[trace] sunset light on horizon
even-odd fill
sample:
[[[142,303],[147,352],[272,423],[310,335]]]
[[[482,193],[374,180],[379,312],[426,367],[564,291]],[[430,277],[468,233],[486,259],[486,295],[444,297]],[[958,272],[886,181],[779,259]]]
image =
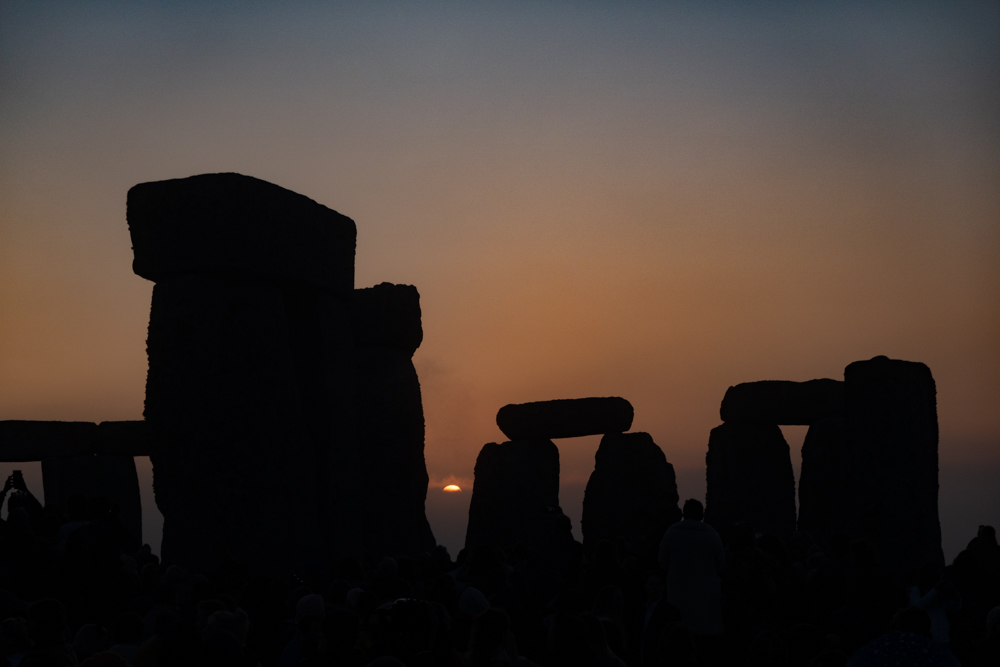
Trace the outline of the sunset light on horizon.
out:
[[[843,379],[846,365],[880,355],[927,364],[937,386],[942,533],[949,563],[985,523],[1000,524],[1000,62],[998,3],[526,3],[442,4],[53,3],[0,4],[0,420],[142,420],[152,282],[133,274],[125,194],[137,183],[232,171],[285,187],[353,219],[357,226],[355,288],[389,282],[417,286],[424,339],[414,355],[426,423],[427,516],[436,537],[455,557],[463,544],[477,456],[484,444],[504,441],[495,413],[506,404],[593,396],[626,398],[636,409],[631,431],[648,432],[676,470],[680,500],[705,497],[705,451],[728,386],[759,380]],[[601,436],[559,439],[560,503],[578,538],[582,500]],[[160,544],[149,459],[138,459],[148,543]],[[40,464],[3,464],[0,477],[22,468],[31,490],[41,495]],[[806,426],[782,426],[796,466]]]

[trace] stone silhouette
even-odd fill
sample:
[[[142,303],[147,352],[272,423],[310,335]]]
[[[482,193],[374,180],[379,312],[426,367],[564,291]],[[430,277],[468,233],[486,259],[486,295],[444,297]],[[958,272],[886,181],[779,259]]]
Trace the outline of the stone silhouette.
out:
[[[144,421],[119,421],[95,423],[89,422],[7,420],[0,422],[0,461],[12,462],[40,461],[48,457],[64,457],[84,455],[109,455],[148,456],[150,452],[149,432]]]
[[[599,398],[567,399],[506,405],[497,412],[497,426],[510,440],[535,438],[554,439],[625,432],[632,426],[633,408],[627,400],[618,397]]]
[[[464,554],[456,564],[435,543],[424,513],[427,487],[421,390],[412,359],[423,338],[419,294],[413,286],[388,284],[353,290],[354,225],[349,219],[277,186],[231,173],[136,186],[128,199],[137,273],[155,281],[149,329],[146,422],[0,422],[0,461],[41,461],[47,509],[40,506],[17,471],[9,477],[0,498],[10,497],[0,552],[7,577],[8,643],[26,650],[24,663],[99,649],[107,620],[120,647],[137,646],[155,615],[155,636],[138,654],[179,664],[276,664],[299,652],[304,664],[374,664],[384,660],[447,665],[461,645],[476,662],[516,643],[528,660],[556,664],[697,662],[699,657],[734,664],[770,655],[841,664],[879,627],[931,635],[930,599],[961,610],[951,633],[935,620],[933,634],[965,662],[994,656],[997,589],[990,577],[1000,556],[993,527],[984,526],[939,581],[942,559],[937,508],[937,422],[935,380],[924,364],[878,357],[848,365],[843,381],[757,382],[729,387],[720,410],[724,423],[711,432],[707,458],[708,508],[688,499],[680,522],[675,472],[648,433],[630,433],[633,407],[622,398],[594,398],[504,406],[496,419],[511,441],[484,445],[477,459]],[[551,439],[603,433],[584,499],[583,532],[587,543],[601,542],[587,563],[559,506],[559,452]],[[118,531],[105,503],[93,503],[88,526],[70,503],[73,494],[109,496],[135,539],[142,534],[134,456],[148,454],[154,460],[156,500],[165,516],[163,562]],[[819,540],[789,539],[796,524],[792,466],[779,424],[806,424],[798,526]],[[382,560],[376,572],[350,557],[364,554],[420,557]],[[892,615],[912,572],[918,575],[908,598],[917,605]],[[305,586],[281,584],[299,562]],[[323,610],[327,592],[351,608]],[[847,537],[868,542],[851,545],[852,567],[844,570]],[[158,613],[157,605],[176,598],[176,612]],[[793,572],[811,572],[808,583],[788,579]],[[738,521],[771,535],[757,538]]]
[[[145,416],[153,434],[154,490],[164,521],[162,550],[165,561],[205,570],[216,555],[230,555],[259,571],[285,572],[296,561],[322,559],[360,549],[355,432],[352,416],[353,350],[348,306],[352,294],[355,227],[350,219],[278,186],[237,174],[214,174],[134,186],[128,195],[128,220],[135,254],[134,271],[155,281],[147,345],[149,362]]]
[[[476,462],[474,487],[470,505],[465,547],[507,547],[522,541],[532,545],[540,545],[548,539],[555,519],[562,514],[559,504],[559,452],[555,445],[548,439],[524,439],[501,443],[488,443],[481,449]]]
[[[725,424],[712,432],[707,460],[708,490],[706,521],[720,528],[735,521],[748,521],[758,530],[786,536],[793,532],[796,520],[794,502],[795,492],[788,447],[778,425],[812,425],[803,450],[803,458],[820,456],[815,445],[836,430],[844,408],[844,383],[833,379],[818,379],[804,382],[766,381],[744,383],[729,387],[720,406],[720,415]],[[803,465],[804,494],[812,503],[804,511],[815,515],[817,521],[826,521],[818,517],[837,511],[837,501],[831,499],[830,490],[824,486],[828,477],[833,474],[832,462],[825,459],[822,464],[807,471]]]
[[[629,552],[644,554],[649,561],[655,559],[659,543],[667,527],[681,518],[675,473],[673,467],[648,433],[638,432],[625,434],[612,433],[604,436],[595,456],[595,468],[588,481],[584,497],[581,525],[585,547],[606,539],[614,541],[624,536]]]
[[[852,449],[851,463],[854,469],[852,495],[854,503],[848,532],[871,540],[883,561],[903,573],[928,562],[943,565],[937,503],[938,487],[938,432],[935,383],[928,367],[924,364],[890,359],[881,355],[868,361],[853,362],[845,370],[845,404],[846,434]]]
[[[95,453],[92,450],[98,427],[96,423],[89,422],[35,421],[21,420],[0,420],[0,460],[7,462],[16,462],[39,461],[49,456],[72,456]]]
[[[938,434],[935,384],[930,371],[925,364],[878,357],[853,363],[845,369],[844,417],[811,426],[804,449],[800,495],[801,513],[800,528],[824,537],[837,532],[868,541],[876,548],[880,561],[902,576],[925,564],[943,564],[938,507]]]
[[[824,540],[846,528],[844,511],[850,505],[849,492],[849,480],[851,475],[845,438],[845,424],[842,415],[813,423],[808,429],[802,448],[802,461],[798,487],[799,503],[798,530]]]
[[[100,454],[116,454],[127,455],[132,457],[149,455],[151,445],[149,429],[145,421],[106,421],[98,424],[93,451]]]
[[[352,337],[357,347],[378,347],[401,350],[410,358],[423,342],[423,335],[419,294],[415,286],[382,283],[373,287],[354,290],[352,308]]]
[[[352,312],[352,329],[355,348],[356,398],[360,468],[365,501],[362,510],[365,552],[379,556],[416,555],[434,549],[435,541],[425,514],[428,479],[424,457],[424,422],[419,381],[411,357],[422,341],[421,317],[418,292],[414,286],[383,283],[371,288],[355,290]]]
[[[138,275],[155,282],[178,274],[231,273],[257,276],[282,282],[295,281],[345,295],[353,289],[356,229],[352,220],[301,195],[262,180],[234,173],[218,173],[135,185],[128,193],[127,216],[134,254],[133,270]]]
[[[124,525],[138,543],[142,537],[141,504],[134,456],[149,455],[148,431],[143,421],[103,422],[99,424],[88,422],[28,421],[0,421],[0,460],[11,462],[41,461],[45,503],[59,508],[67,516],[69,512],[69,497],[77,493],[85,497],[105,496],[116,505]]]
[[[795,481],[788,446],[778,425],[750,422],[727,422],[712,430],[706,459],[707,479],[705,522],[722,531],[734,522],[749,522],[757,532],[772,533],[782,537],[790,536],[794,532],[796,520],[795,501]]]
[[[788,494],[792,486],[786,473],[787,448],[776,424],[810,424],[803,447],[799,494],[798,529],[825,541],[835,534],[869,541],[876,547],[880,559],[898,574],[906,573],[921,565],[943,563],[937,507],[937,430],[935,385],[929,369],[922,364],[877,357],[848,365],[843,382],[827,379],[799,383],[774,381],[747,383],[729,387],[719,412],[726,423],[712,432],[708,457],[708,504],[705,520],[718,526],[737,520],[751,521],[757,529],[789,534],[787,516],[794,516]]]
[[[199,569],[210,568],[213,550],[221,549],[257,569],[272,571],[301,558],[320,560],[325,554],[319,515],[319,454],[309,432],[292,353],[284,300],[278,287],[235,278],[192,274],[164,278],[154,288],[147,345],[149,361],[144,417],[158,435],[152,454],[156,502],[164,518],[162,548],[164,561]]]
[[[765,381],[744,383],[728,388],[721,405],[720,414],[724,422],[738,421],[788,425],[809,425],[821,420],[837,416],[843,413],[843,382],[830,379],[818,379],[805,382],[775,381]]]
[[[49,457],[42,459],[43,488],[46,506],[57,506],[67,517],[70,512],[70,497],[76,493],[88,498],[104,496],[117,506],[123,524],[134,540],[134,548],[138,548],[142,539],[142,516],[138,478],[133,457],[126,455],[82,455],[66,457]]]

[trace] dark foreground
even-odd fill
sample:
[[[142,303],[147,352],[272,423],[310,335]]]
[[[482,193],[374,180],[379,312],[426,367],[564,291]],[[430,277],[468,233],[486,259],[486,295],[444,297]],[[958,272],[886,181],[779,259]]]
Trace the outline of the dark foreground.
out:
[[[835,537],[825,546],[800,533],[787,542],[739,524],[722,536],[721,606],[725,629],[722,635],[695,635],[663,593],[670,580],[655,562],[620,556],[616,544],[602,541],[588,554],[575,542],[565,545],[560,566],[524,545],[463,552],[454,563],[442,546],[417,558],[347,559],[335,564],[302,563],[287,580],[252,575],[246,567],[218,553],[209,572],[191,572],[164,564],[125,529],[113,506],[101,497],[75,505],[71,518],[40,505],[17,480],[7,480],[13,488],[7,521],[0,524],[0,612],[2,619],[0,667],[49,665],[222,666],[505,665],[878,665],[893,652],[917,651],[899,664],[955,664],[948,651],[964,665],[1000,665],[1000,552],[993,529],[985,526],[944,571],[926,567],[904,582],[881,568],[868,544]],[[932,600],[930,614],[909,604],[919,598]],[[940,618],[945,617],[946,647],[929,638],[941,634]]]

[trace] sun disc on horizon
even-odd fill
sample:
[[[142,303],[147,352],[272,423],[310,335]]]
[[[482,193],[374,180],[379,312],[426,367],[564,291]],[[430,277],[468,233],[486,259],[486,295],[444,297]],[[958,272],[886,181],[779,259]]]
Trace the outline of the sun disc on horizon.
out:
[[[444,487],[443,486],[443,491],[448,492],[460,492],[462,489],[458,485],[454,484],[450,484]]]

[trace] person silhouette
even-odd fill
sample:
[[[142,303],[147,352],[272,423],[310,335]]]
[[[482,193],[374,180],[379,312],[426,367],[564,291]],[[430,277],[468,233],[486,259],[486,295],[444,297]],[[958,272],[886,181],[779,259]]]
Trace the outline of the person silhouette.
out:
[[[704,508],[698,500],[690,499],[685,502],[683,509],[683,519],[667,529],[660,544],[658,564],[666,573],[666,600],[680,611],[682,622],[696,635],[720,635],[724,632],[721,598],[721,576],[725,567],[726,559],[722,541],[716,530],[703,522]]]

